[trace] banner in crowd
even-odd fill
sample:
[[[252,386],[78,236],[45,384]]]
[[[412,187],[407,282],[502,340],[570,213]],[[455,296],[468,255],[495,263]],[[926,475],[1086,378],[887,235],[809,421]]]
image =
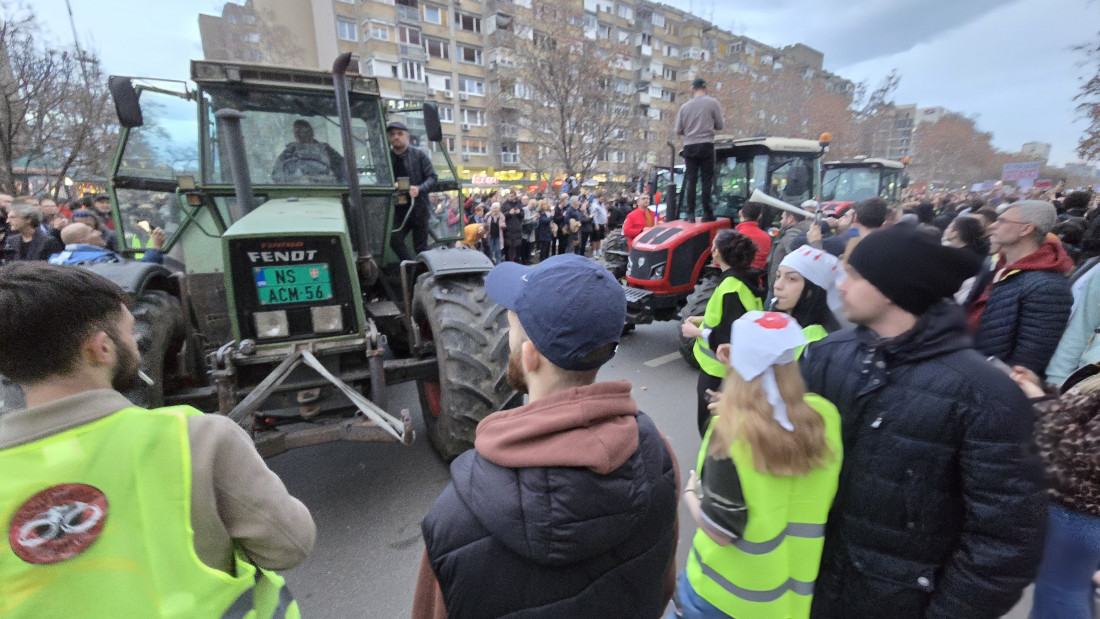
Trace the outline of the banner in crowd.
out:
[[[1023,163],[1009,163],[1004,165],[1002,175],[1002,181],[1029,181],[1029,185],[1038,179],[1041,162],[1025,162]]]

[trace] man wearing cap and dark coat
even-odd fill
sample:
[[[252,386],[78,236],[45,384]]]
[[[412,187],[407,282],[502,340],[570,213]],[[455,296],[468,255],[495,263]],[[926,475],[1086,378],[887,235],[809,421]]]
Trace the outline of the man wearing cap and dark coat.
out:
[[[528,405],[491,414],[478,425],[474,448],[459,456],[451,465],[452,482],[435,501],[421,526],[426,548],[414,599],[413,619],[432,617],[606,618],[611,617],[656,618],[662,615],[674,590],[678,475],[670,447],[651,419],[637,409],[628,381],[596,382],[597,370],[613,356],[625,320],[626,302],[620,286],[607,270],[584,257],[566,252],[528,268],[509,261],[497,266],[486,278],[486,294],[508,309],[510,354],[508,380],[513,387],[528,394]]]
[[[838,332],[806,348],[801,365],[808,389],[836,404],[842,419],[844,454],[840,484],[828,522],[821,571],[816,584],[812,618],[996,618],[1008,613],[1035,575],[1042,555],[1045,509],[1040,466],[1033,452],[1033,410],[1022,390],[970,346],[964,312],[948,299],[963,281],[977,273],[982,259],[972,252],[940,245],[939,239],[913,226],[896,226],[867,236],[852,250],[840,290],[845,313],[857,327]]]
[[[689,219],[696,216],[696,188],[700,175],[702,184],[702,203],[704,214],[702,221],[714,221],[715,217],[712,209],[711,198],[714,183],[715,161],[714,140],[715,132],[724,129],[721,107],[716,98],[707,95],[706,81],[697,77],[692,84],[692,98],[681,106],[676,116],[674,129],[676,135],[683,137],[684,147],[681,153],[685,162],[684,188]]]
[[[412,201],[411,212],[405,220],[409,207],[398,206],[395,210],[391,246],[395,254],[402,260],[415,260],[417,254],[428,249],[430,211],[429,193],[435,189],[438,178],[428,152],[410,145],[407,126],[400,122],[392,122],[387,125],[387,137],[391,147],[391,159],[395,178],[409,177],[409,196]],[[415,253],[409,251],[404,238],[412,231],[413,246]]]

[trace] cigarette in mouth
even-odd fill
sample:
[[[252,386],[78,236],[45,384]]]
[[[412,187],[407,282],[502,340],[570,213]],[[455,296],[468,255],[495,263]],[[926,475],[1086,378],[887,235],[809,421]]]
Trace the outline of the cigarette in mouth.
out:
[[[156,382],[144,372],[140,370],[138,372],[138,377],[149,386],[153,386]]]

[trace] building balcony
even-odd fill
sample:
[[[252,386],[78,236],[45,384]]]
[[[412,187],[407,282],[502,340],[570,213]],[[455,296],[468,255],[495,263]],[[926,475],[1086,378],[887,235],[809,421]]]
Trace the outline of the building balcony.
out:
[[[402,94],[404,98],[425,98],[427,95],[427,85],[422,82],[401,80],[401,84]]]
[[[399,52],[402,58],[419,61],[427,61],[428,57],[426,52],[423,47],[412,45],[401,44],[399,47]]]
[[[519,162],[519,157],[517,153],[509,153],[502,152],[500,155],[500,165],[517,165]]]
[[[398,21],[403,22],[420,24],[421,19],[420,13],[418,8],[399,4],[396,7],[396,14]]]
[[[499,125],[500,130],[500,134],[502,137],[513,138],[517,138],[519,134],[519,128],[517,125],[504,123],[504,124]]]

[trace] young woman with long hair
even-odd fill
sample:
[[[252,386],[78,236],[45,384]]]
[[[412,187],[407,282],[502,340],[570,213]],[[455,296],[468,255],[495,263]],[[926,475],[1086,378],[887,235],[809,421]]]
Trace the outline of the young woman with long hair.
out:
[[[756,244],[748,237],[729,228],[717,232],[711,247],[711,258],[714,264],[720,268],[722,273],[717,287],[708,301],[703,316],[688,317],[682,324],[681,330],[683,337],[695,339],[693,352],[700,369],[700,376],[697,385],[697,419],[700,435],[704,434],[709,418],[707,391],[718,389],[726,372],[725,364],[718,360],[716,351],[720,345],[729,343],[730,330],[734,321],[749,311],[763,309],[763,292],[760,288],[760,272],[750,268],[757,250]]]
[[[836,288],[837,280],[843,274],[837,258],[825,251],[805,245],[787,255],[780,264],[773,287],[771,309],[791,315],[803,328],[808,343],[822,339],[829,333],[838,330],[841,326],[833,307],[839,307],[839,296]]]
[[[801,619],[809,617],[814,582],[817,577],[824,540],[825,526],[837,487],[842,457],[840,419],[836,408],[820,396],[806,392],[795,354],[807,343],[800,324],[784,313],[752,311],[737,320],[733,325],[731,365],[697,459],[698,478],[693,470],[683,498],[698,527],[685,571],[680,574],[675,616],[688,618],[749,617],[756,619]]]

